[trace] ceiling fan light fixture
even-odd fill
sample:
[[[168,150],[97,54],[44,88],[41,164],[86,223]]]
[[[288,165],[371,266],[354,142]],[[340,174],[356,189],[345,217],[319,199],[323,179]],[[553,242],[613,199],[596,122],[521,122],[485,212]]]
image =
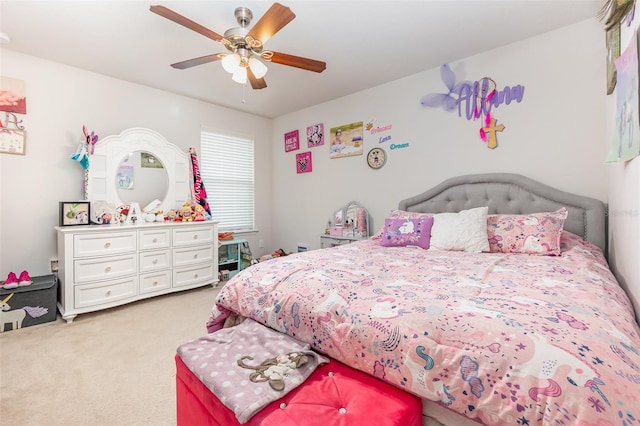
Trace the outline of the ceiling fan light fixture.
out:
[[[249,59],[249,66],[255,77],[259,79],[264,77],[267,73],[268,69],[265,64],[261,62],[261,61],[254,57],[253,57]]]
[[[247,78],[247,71],[245,67],[239,66],[236,71],[233,72],[232,79],[234,81],[241,84],[246,84]]]
[[[240,67],[241,57],[236,53],[232,53],[234,54],[229,54],[224,57],[221,61],[221,63],[225,71],[232,74],[237,71]]]

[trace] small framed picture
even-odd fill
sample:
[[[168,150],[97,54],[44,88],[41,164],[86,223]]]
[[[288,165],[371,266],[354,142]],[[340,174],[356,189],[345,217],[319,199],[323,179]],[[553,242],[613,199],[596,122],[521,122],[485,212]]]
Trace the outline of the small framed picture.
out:
[[[312,156],[310,151],[305,153],[296,154],[296,167],[297,173],[305,173],[312,172]]]
[[[293,151],[299,149],[299,132],[298,130],[294,130],[284,134],[285,146],[285,152]]]
[[[70,202],[59,202],[59,222],[60,226],[90,225],[90,202],[86,201],[72,201]]]
[[[0,153],[23,155],[25,155],[26,149],[26,131],[22,130],[2,128],[0,131]]]

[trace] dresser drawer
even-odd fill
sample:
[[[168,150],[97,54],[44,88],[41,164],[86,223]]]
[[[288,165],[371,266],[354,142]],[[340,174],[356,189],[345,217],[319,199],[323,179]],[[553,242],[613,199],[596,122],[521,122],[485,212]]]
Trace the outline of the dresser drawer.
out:
[[[74,260],[74,283],[79,283],[116,278],[137,273],[137,255],[133,253],[127,255],[106,257],[102,258],[86,259]]]
[[[156,251],[140,252],[139,255],[139,272],[145,272],[159,270],[169,268],[171,267],[171,254],[170,250],[160,250]]]
[[[122,279],[108,281],[92,284],[78,285],[74,287],[75,305],[76,309],[100,305],[104,305],[130,298],[134,298],[137,294],[137,276],[133,276]]]
[[[163,270],[165,271],[153,272],[140,275],[140,281],[139,286],[140,290],[140,294],[144,294],[151,293],[171,288],[171,270]]]
[[[213,245],[183,248],[173,248],[173,266],[175,267],[191,265],[206,262],[213,263],[214,257],[214,252]]]
[[[80,234],[74,236],[73,249],[74,258],[111,255],[136,251],[137,247],[136,240],[136,231],[130,231],[128,232],[116,232],[93,234]]]
[[[139,230],[139,248],[140,250],[168,248],[170,245],[171,232],[170,229],[150,229],[146,230]]]
[[[210,226],[199,226],[197,227],[179,227],[173,229],[173,245],[174,247],[198,244],[206,243],[214,241],[214,231],[214,227]]]
[[[210,283],[214,281],[214,265],[210,263],[205,265],[175,269],[173,271],[173,287],[187,286],[210,281]],[[217,274],[216,270],[215,274]]]

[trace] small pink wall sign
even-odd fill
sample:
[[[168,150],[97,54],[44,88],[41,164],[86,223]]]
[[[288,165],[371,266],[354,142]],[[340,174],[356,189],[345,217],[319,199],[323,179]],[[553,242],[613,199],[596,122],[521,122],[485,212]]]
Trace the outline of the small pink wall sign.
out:
[[[294,130],[284,134],[285,148],[285,152],[293,151],[299,149],[299,132],[298,130]]]
[[[317,146],[324,145],[324,126],[323,122],[318,124],[307,127],[307,140],[309,148]]]
[[[312,171],[312,155],[310,151],[298,154],[296,154],[296,165],[297,173],[307,173]]]

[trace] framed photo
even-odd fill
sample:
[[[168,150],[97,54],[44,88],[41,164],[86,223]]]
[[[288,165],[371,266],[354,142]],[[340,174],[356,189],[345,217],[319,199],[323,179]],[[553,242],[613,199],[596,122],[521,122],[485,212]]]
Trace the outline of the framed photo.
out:
[[[612,94],[616,86],[617,80],[617,73],[615,64],[615,60],[620,56],[621,52],[620,24],[619,23],[606,33],[607,63],[607,95]]]
[[[350,124],[344,125],[330,129],[330,136],[331,140],[330,149],[330,158],[338,158],[359,155],[363,155],[363,122],[356,122]]]
[[[297,130],[293,130],[295,131],[288,132],[284,134],[285,146],[285,152],[293,151],[299,149],[299,131]]]
[[[0,131],[0,153],[14,154],[21,155],[25,155],[26,149],[26,131],[22,130],[19,130],[3,128]]]
[[[60,226],[90,225],[90,201],[71,201],[69,202],[59,202],[59,222]]]

